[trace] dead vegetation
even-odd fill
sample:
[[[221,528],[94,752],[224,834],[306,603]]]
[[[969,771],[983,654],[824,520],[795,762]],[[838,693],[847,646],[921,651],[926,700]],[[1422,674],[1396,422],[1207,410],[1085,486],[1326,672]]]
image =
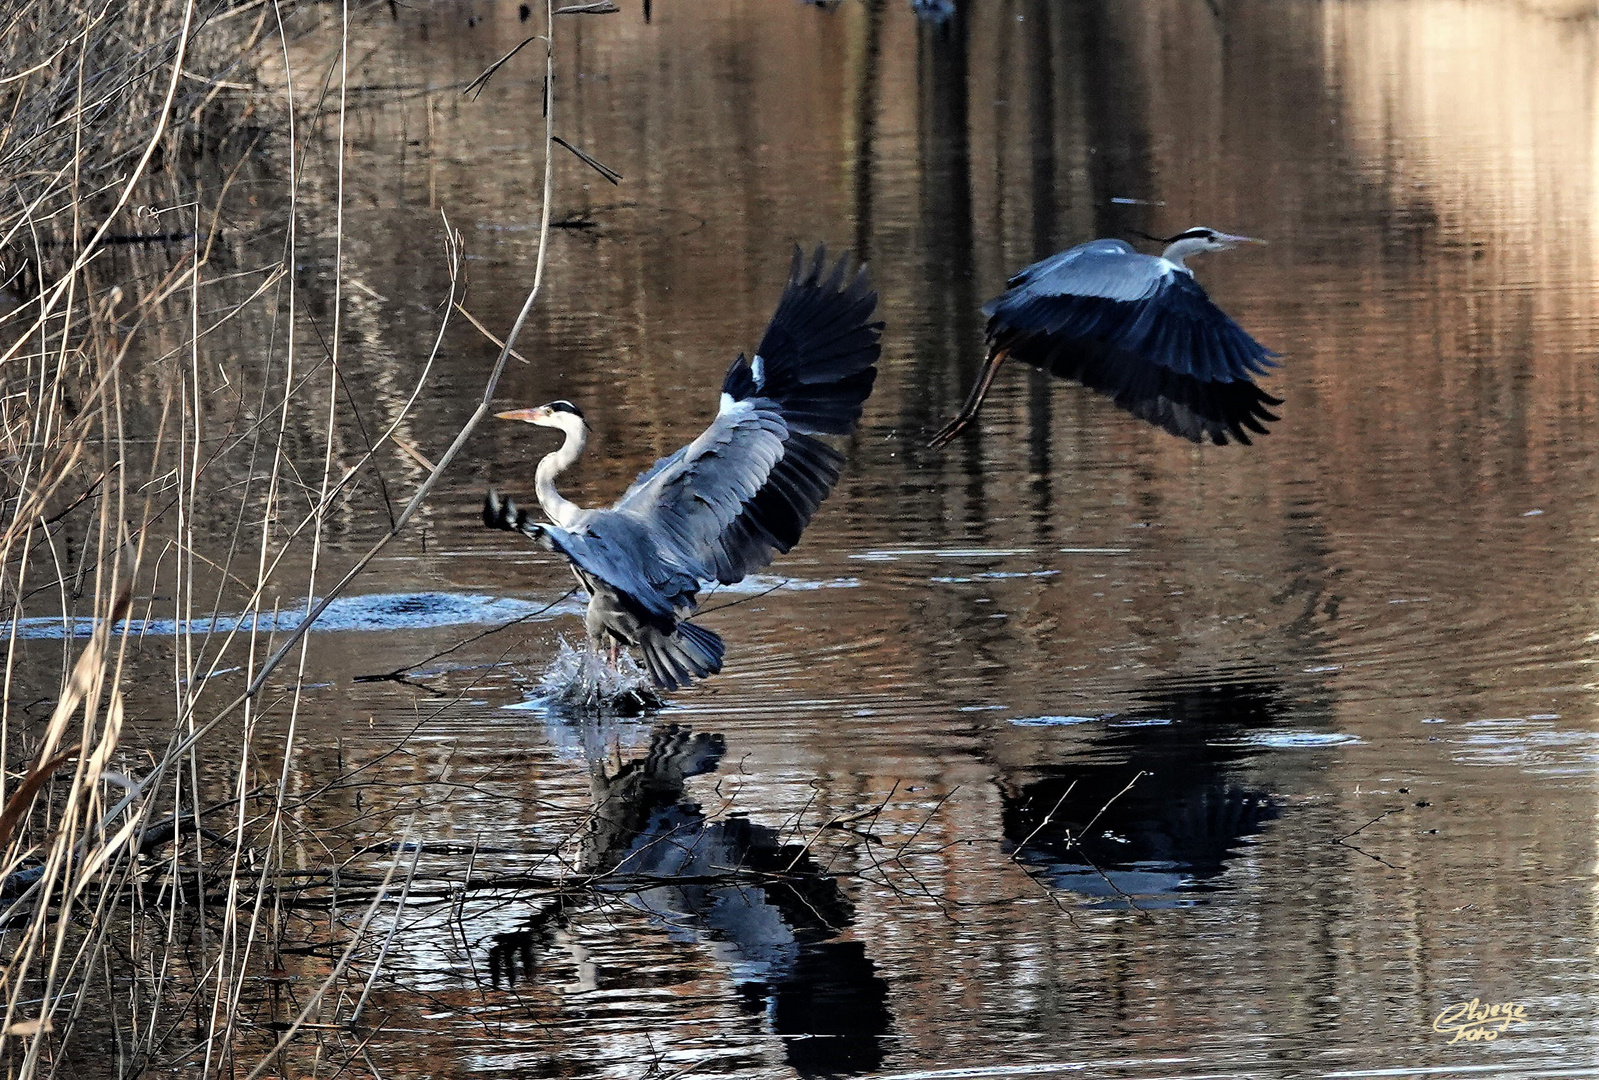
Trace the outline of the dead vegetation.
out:
[[[346,44],[326,70],[297,71],[289,59],[295,9],[264,0],[222,4],[16,0],[0,16],[0,587],[4,600],[6,699],[0,719],[0,977],[5,1003],[0,1051],[9,1077],[137,1074],[173,1066],[209,1075],[261,1075],[305,1025],[361,1006],[322,1000],[340,981],[380,906],[378,888],[341,959],[286,1023],[240,1035],[248,981],[281,968],[280,932],[299,887],[295,867],[304,794],[289,791],[309,628],[410,521],[485,413],[511,345],[486,372],[482,404],[449,444],[419,448],[396,437],[429,381],[459,289],[460,240],[441,218],[436,243],[449,278],[430,352],[405,359],[407,389],[383,418],[359,416],[346,386],[343,194]],[[420,469],[408,491],[381,490],[388,523],[364,555],[332,557],[326,540],[358,492],[372,500],[377,463],[403,455]],[[312,227],[298,191],[313,130],[336,178],[331,230]],[[167,682],[168,714],[142,725],[161,734],[130,745],[125,690],[135,677],[150,701],[152,679]],[[114,628],[128,620],[169,619],[175,633],[158,647]],[[512,344],[539,291],[551,180],[546,163],[540,254]],[[255,78],[262,57],[273,57],[281,85],[262,90]],[[321,258],[328,278],[305,285],[291,268]],[[307,112],[293,82],[323,84]],[[270,616],[300,608],[306,617],[283,624]],[[226,609],[241,616],[223,625],[208,615]],[[346,29],[351,9],[332,9]]]

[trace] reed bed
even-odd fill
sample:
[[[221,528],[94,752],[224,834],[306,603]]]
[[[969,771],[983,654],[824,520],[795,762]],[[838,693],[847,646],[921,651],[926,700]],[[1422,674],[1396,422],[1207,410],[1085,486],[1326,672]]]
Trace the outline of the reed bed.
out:
[[[288,1069],[296,1039],[356,1024],[380,964],[369,964],[351,993],[350,963],[375,948],[369,934],[384,900],[416,864],[407,820],[373,823],[395,838],[359,888],[345,942],[314,989],[273,999],[278,1021],[262,1021],[253,982],[281,970],[289,915],[309,902],[299,812],[318,794],[290,790],[310,630],[320,615],[408,525],[486,410],[509,351],[540,290],[549,217],[554,33],[543,33],[546,164],[539,253],[531,290],[470,419],[446,445],[419,448],[394,438],[429,382],[458,294],[461,242],[442,217],[436,238],[448,279],[430,352],[404,360],[409,390],[384,417],[360,416],[345,383],[344,133],[350,6],[299,9],[271,0],[215,4],[153,0],[15,0],[0,12],[0,592],[5,604],[5,701],[0,716],[0,972],[5,1004],[0,1049],[6,1076],[136,1076],[153,1071],[252,1077]],[[331,553],[328,539],[353,501],[382,499],[389,523],[364,554]],[[291,43],[303,18],[338,20],[338,53],[315,71],[299,69]],[[331,211],[303,206],[299,190],[313,137],[335,182]],[[130,743],[129,688],[136,678],[139,701],[166,700],[162,716],[139,718],[144,738]],[[380,465],[402,458],[412,465],[410,490],[377,493]],[[172,620],[174,635],[157,640],[122,631],[144,619]],[[291,268],[322,259],[332,281],[305,285]],[[316,892],[337,908],[338,884]]]

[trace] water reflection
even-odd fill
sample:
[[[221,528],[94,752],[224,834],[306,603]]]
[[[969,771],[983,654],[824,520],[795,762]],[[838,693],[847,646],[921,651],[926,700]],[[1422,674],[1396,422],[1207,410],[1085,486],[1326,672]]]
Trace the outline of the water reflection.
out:
[[[1282,800],[1253,781],[1244,766],[1260,750],[1249,737],[1281,724],[1288,713],[1285,688],[1270,681],[1217,679],[1156,684],[1142,695],[1149,704],[1113,717],[1087,747],[1061,762],[1019,770],[1002,779],[1003,828],[1008,850],[1051,886],[1141,907],[1172,905],[1210,889],[1247,838],[1261,832],[1281,814]]]
[[[955,0],[911,0],[911,6],[913,10],[922,21],[941,26],[948,23],[956,15],[956,5]]]
[[[687,791],[687,780],[716,770],[727,749],[723,736],[664,723],[653,730],[643,754],[623,760],[615,744],[590,760],[592,811],[582,842],[580,868],[590,887],[564,894],[534,915],[522,930],[495,936],[486,961],[494,984],[514,984],[536,970],[538,955],[577,911],[615,897],[646,913],[674,941],[705,946],[734,979],[740,1012],[760,1018],[770,1032],[782,1038],[787,1061],[805,1076],[871,1071],[883,1062],[883,1038],[891,1024],[886,985],[861,941],[834,940],[853,922],[854,908],[835,877],[817,864],[803,845],[786,841],[780,831],[739,816],[711,817]]]

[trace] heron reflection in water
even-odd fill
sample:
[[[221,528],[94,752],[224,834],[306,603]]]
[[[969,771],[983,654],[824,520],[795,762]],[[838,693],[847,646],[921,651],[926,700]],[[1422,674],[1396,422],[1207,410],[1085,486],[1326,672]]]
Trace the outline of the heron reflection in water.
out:
[[[848,255],[827,275],[825,251],[820,247],[809,270],[797,248],[787,286],[752,361],[740,354],[723,379],[719,410],[710,425],[695,441],[647,469],[610,509],[581,509],[558,493],[553,482],[584,450],[588,428],[582,412],[568,400],[499,413],[499,417],[555,428],[566,435],[562,447],[541,459],[535,475],[536,496],[550,523],[539,523],[491,489],[483,506],[486,525],[519,532],[564,555],[590,598],[585,619],[589,647],[597,653],[607,645],[613,667],[620,646],[638,647],[654,685],[672,690],[721,670],[725,645],[718,635],[685,619],[694,611],[703,582],[735,583],[790,550],[840,476],[844,455],[818,437],[851,433],[874,384],[882,323],[870,321],[876,302],[864,266],[847,275]]]
[[[1211,301],[1184,261],[1194,255],[1262,241],[1197,226],[1169,238],[1150,238],[1167,245],[1160,256],[1142,255],[1121,239],[1100,239],[1081,244],[1023,269],[1008,282],[1008,291],[982,308],[987,318],[987,358],[960,413],[931,439],[930,447],[944,446],[968,426],[977,413],[999,368],[1011,357],[1110,396],[1118,407],[1191,442],[1250,443],[1250,434],[1265,434],[1280,400],[1258,387],[1253,378],[1274,366],[1274,353],[1264,348]]]
[[[687,791],[687,780],[716,770],[727,748],[723,736],[666,724],[655,728],[644,756],[624,761],[613,749],[589,766],[593,810],[582,840],[580,870],[593,884],[568,891],[533,916],[524,930],[494,936],[487,963],[494,983],[525,981],[560,928],[584,909],[614,896],[641,911],[674,941],[702,945],[733,974],[740,1011],[762,1017],[772,1033],[782,1037],[787,1061],[802,1075],[831,1075],[874,1070],[883,1062],[883,1039],[891,1025],[887,987],[861,941],[836,939],[853,922],[854,910],[836,878],[818,866],[807,846],[785,841],[777,830],[739,816],[709,818]]]
[[[1211,889],[1237,852],[1281,814],[1282,801],[1249,775],[1248,763],[1261,752],[1248,739],[1280,724],[1290,711],[1287,690],[1269,678],[1225,676],[1162,680],[1139,693],[1149,704],[1114,717],[1092,742],[1058,763],[1036,762],[1001,769],[1002,830],[1015,857],[1048,884],[1116,904],[1131,901],[1142,907],[1180,905]]]

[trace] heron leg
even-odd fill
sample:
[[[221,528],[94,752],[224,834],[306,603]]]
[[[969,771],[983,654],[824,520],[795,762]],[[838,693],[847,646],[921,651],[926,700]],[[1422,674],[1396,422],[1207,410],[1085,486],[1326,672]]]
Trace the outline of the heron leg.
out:
[[[619,644],[613,637],[609,644],[609,665],[614,670],[618,670],[619,654]]]
[[[932,437],[928,445],[931,449],[944,446],[968,426],[978,411],[999,368],[1009,356],[1009,349],[1000,348],[991,350],[966,401],[957,416]]]

